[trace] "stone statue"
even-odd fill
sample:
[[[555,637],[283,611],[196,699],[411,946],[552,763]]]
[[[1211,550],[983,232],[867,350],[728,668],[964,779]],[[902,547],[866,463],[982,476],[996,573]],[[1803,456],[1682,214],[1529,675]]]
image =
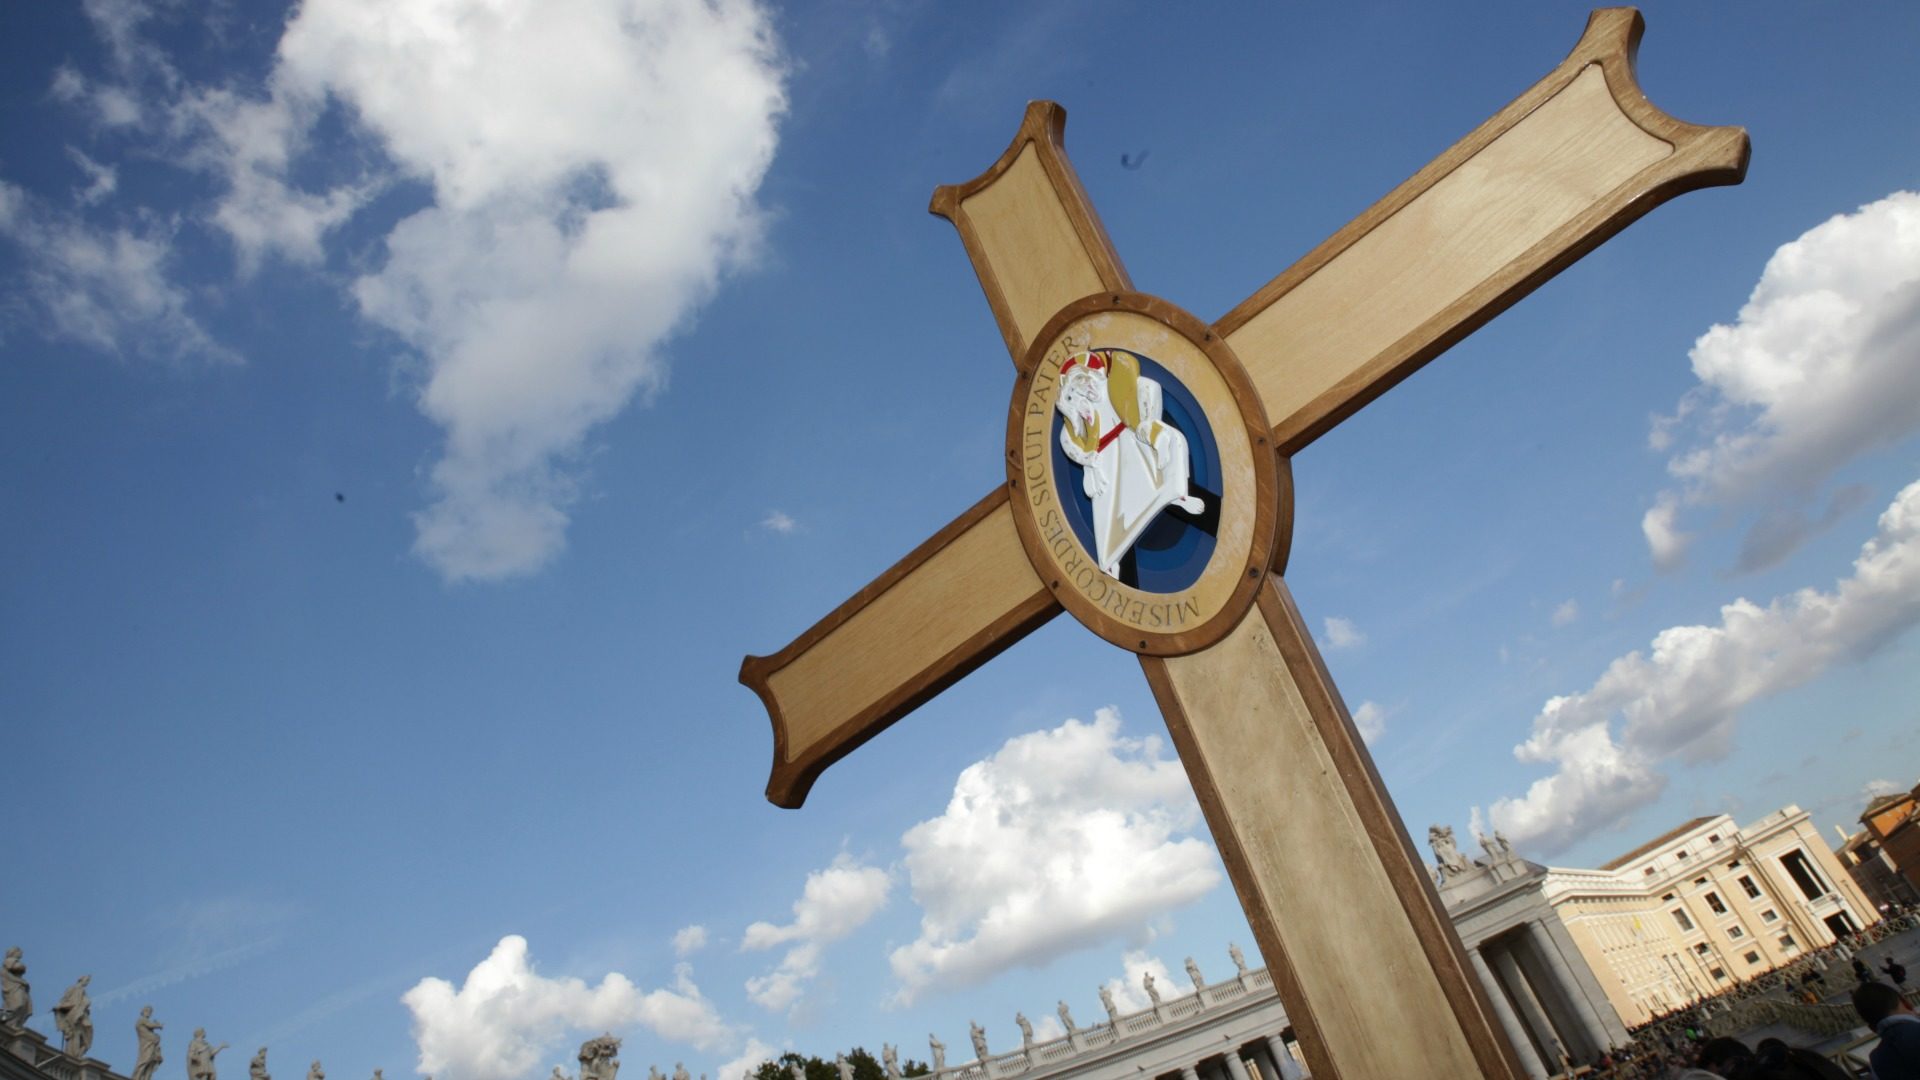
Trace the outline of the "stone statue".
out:
[[[933,1070],[938,1073],[946,1069],[945,1055],[946,1046],[936,1036],[930,1033],[929,1041]]]
[[[1025,1017],[1023,1012],[1016,1012],[1016,1024],[1022,1034],[1023,1051],[1031,1051],[1034,1039],[1033,1029],[1029,1020]]]
[[[666,1076],[658,1070],[656,1065],[649,1064],[649,1080],[666,1080]]]
[[[262,1046],[251,1060],[249,1066],[249,1074],[250,1080],[271,1080],[267,1067],[267,1047]],[[376,1078],[379,1074],[376,1069]]]
[[[1057,1010],[1058,1014],[1066,1031],[1071,1035],[1077,1031],[1077,1027],[1067,1004],[1064,1000],[1059,1000]]]
[[[984,1028],[970,1020],[970,1037],[978,1060],[984,1064],[989,1056],[989,1052]]]
[[[790,1062],[789,1071],[793,1080],[806,1080],[806,1075],[802,1061],[796,1057],[794,1061]],[[650,1072],[650,1078],[658,1075],[657,1072]]]
[[[73,1058],[85,1058],[90,1050],[94,1033],[91,1018],[91,1004],[86,991],[91,975],[82,975],[63,995],[52,1011],[56,1027],[63,1037],[63,1051]]]
[[[312,1063],[307,1074],[306,1080],[325,1080],[325,1075],[320,1061],[315,1059]]]
[[[1142,984],[1153,1008],[1158,1009],[1161,1004],[1161,998],[1156,986],[1155,979],[1151,972],[1145,972],[1143,976]]]
[[[1504,861],[1511,861],[1518,858],[1510,843],[1500,830],[1496,828],[1493,835],[1494,843],[1498,851],[1498,858]]]
[[[675,1070],[672,1075],[673,1080],[691,1080],[691,1076],[684,1067],[683,1062],[676,1062]]]
[[[1429,842],[1443,875],[1464,874],[1470,869],[1469,863],[1458,849],[1451,826],[1434,825],[1429,828]]]
[[[164,1026],[152,1018],[152,1005],[143,1006],[135,1025],[137,1045],[135,1064],[131,1074],[131,1080],[151,1080],[162,1061],[159,1032]]]
[[[1229,955],[1236,968],[1237,974],[1243,976],[1247,974],[1248,968],[1244,954],[1236,944],[1229,943]]]
[[[897,1047],[883,1042],[882,1060],[887,1080],[902,1080],[902,1075],[899,1064]]]
[[[218,1053],[227,1048],[229,1044],[223,1042],[218,1048],[210,1046],[205,1036],[205,1028],[196,1028],[188,1048],[186,1066],[189,1080],[216,1080],[215,1059]]]
[[[1202,990],[1206,987],[1206,982],[1194,959],[1190,956],[1185,959],[1185,969],[1196,991]]]
[[[852,1066],[842,1052],[836,1055],[836,1070],[840,1080],[853,1080],[853,1071]]]
[[[555,1065],[553,1069],[550,1080],[571,1080],[563,1070],[561,1066]]]
[[[371,1080],[384,1080],[382,1068],[374,1068]]]
[[[1099,988],[1099,996],[1109,1018],[1109,1023],[1117,1027],[1119,1018],[1117,1007],[1111,989],[1104,985]]]
[[[615,1080],[619,1067],[618,1054],[622,1041],[609,1033],[583,1042],[578,1053],[580,1080]],[[650,1075],[658,1076],[657,1071],[650,1066]]]
[[[0,966],[0,1019],[16,1027],[23,1027],[32,1012],[30,985],[24,977],[28,969],[24,962],[22,950],[16,946],[8,949]]]

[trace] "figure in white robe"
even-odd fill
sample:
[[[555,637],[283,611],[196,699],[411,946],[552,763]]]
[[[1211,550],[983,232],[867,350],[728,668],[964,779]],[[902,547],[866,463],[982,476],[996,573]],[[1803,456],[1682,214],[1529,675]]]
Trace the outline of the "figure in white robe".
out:
[[[1162,421],[1162,389],[1156,380],[1140,375],[1139,358],[1119,349],[1074,353],[1062,364],[1061,389],[1056,405],[1064,420],[1059,441],[1068,458],[1083,467],[1082,487],[1092,506],[1096,557],[1103,572],[1117,579],[1121,560],[1162,511],[1172,505],[1195,515],[1204,509],[1200,499],[1188,493],[1191,463],[1185,435]]]

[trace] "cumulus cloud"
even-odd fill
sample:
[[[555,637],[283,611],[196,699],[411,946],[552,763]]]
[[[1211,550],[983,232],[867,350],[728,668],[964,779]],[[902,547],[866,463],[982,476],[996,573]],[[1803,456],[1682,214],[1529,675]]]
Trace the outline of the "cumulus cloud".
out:
[[[1361,702],[1351,715],[1356,728],[1366,744],[1373,745],[1384,732],[1387,710],[1371,700]]]
[[[1124,1014],[1147,1009],[1152,1003],[1144,990],[1144,976],[1151,974],[1154,978],[1157,990],[1164,999],[1179,992],[1164,961],[1142,950],[1129,950],[1122,955],[1123,975],[1106,981],[1103,985],[1111,994],[1119,1011]]]
[[[672,944],[677,955],[684,958],[704,948],[708,942],[708,932],[704,926],[696,924],[683,927],[673,935]]]
[[[415,516],[415,553],[449,580],[495,579],[536,572],[562,549],[591,431],[666,385],[665,343],[688,324],[726,275],[753,264],[766,218],[756,194],[774,153],[786,79],[770,16],[756,0],[309,0],[296,6],[260,86],[189,85],[140,33],[151,12],[140,0],[87,0],[86,9],[110,56],[103,79],[62,67],[52,91],[104,126],[142,124],[165,159],[212,176],[221,190],[203,220],[231,239],[243,275],[270,257],[311,266],[326,259],[329,241],[383,189],[408,183],[429,203],[386,229],[370,269],[349,285],[360,316],[391,333],[408,354],[401,368],[417,380],[417,406],[444,434],[443,450],[425,473],[430,503]],[[158,259],[151,243],[120,252],[122,259]],[[343,163],[361,162],[357,176],[329,178]],[[312,146],[320,131],[340,145]]]
[[[759,527],[767,531],[783,535],[791,534],[799,528],[798,522],[788,514],[778,509],[769,511],[759,522]]]
[[[535,1071],[541,1059],[569,1033],[645,1027],[660,1038],[712,1050],[736,1038],[694,984],[688,964],[676,967],[674,987],[643,992],[621,973],[609,973],[594,987],[575,977],[547,978],[533,968],[526,939],[513,935],[502,938],[487,958],[473,968],[459,988],[444,979],[425,977],[401,997],[411,1013],[421,1072],[458,1080],[516,1080]]]
[[[763,1063],[777,1059],[780,1051],[756,1038],[749,1038],[741,1054],[719,1066],[714,1080],[744,1080]]]
[[[1330,649],[1342,649],[1360,646],[1366,642],[1366,636],[1351,619],[1334,616],[1329,616],[1324,619],[1324,635]]]
[[[1571,624],[1578,619],[1580,611],[1577,600],[1571,598],[1556,606],[1550,617],[1551,624],[1556,627],[1563,627]]]
[[[993,756],[962,771],[943,815],[914,825],[902,838],[911,890],[923,913],[917,939],[893,951],[890,960],[903,1005],[930,990],[978,982],[1017,965],[1034,966],[1099,941],[1132,938],[1147,921],[1203,895],[1221,882],[1216,855],[1200,834],[1200,812],[1182,768],[1156,736],[1124,738],[1118,711],[1106,707],[1089,723],[1071,719],[1057,727],[1009,739]]]
[[[852,933],[886,906],[893,881],[885,869],[863,865],[844,852],[827,868],[809,873],[801,897],[792,904],[793,921],[782,926],[759,920],[747,927],[742,937],[741,951],[767,950],[783,945],[792,945],[775,969],[748,980],[746,986],[750,999],[770,1010],[783,1011],[792,1007],[804,993],[807,983],[817,975],[823,947]]]
[[[1741,707],[1807,682],[1838,665],[1866,657],[1920,621],[1920,483],[1905,487],[1879,517],[1877,534],[1864,545],[1849,574],[1827,592],[1807,587],[1762,605],[1741,598],[1722,607],[1717,625],[1672,626],[1656,635],[1648,649],[1616,658],[1589,689],[1549,700],[1534,720],[1530,737],[1514,749],[1519,761],[1555,766],[1554,774],[1534,782],[1523,797],[1498,800],[1489,816],[1516,844],[1532,844],[1547,855],[1563,849],[1587,831],[1622,826],[1634,810],[1658,797],[1667,781],[1658,766],[1668,762],[1696,762],[1723,757],[1731,748]]]
[[[0,235],[19,248],[23,265],[6,287],[24,302],[20,306],[39,332],[117,355],[196,363],[233,363],[240,358],[214,339],[191,312],[188,293],[175,281],[171,251],[174,224],[149,216],[119,225],[102,225],[45,203],[15,185],[0,180]]]
[[[1656,564],[1671,567],[1685,550],[1677,518],[1682,503],[1753,507],[1761,511],[1743,546],[1739,569],[1754,570],[1774,565],[1858,503],[1858,495],[1829,497],[1824,513],[1809,514],[1823,485],[1838,469],[1861,454],[1906,439],[1920,425],[1920,286],[1920,192],[1903,191],[1822,223],[1776,251],[1734,324],[1715,325],[1697,340],[1689,355],[1699,384],[1682,398],[1673,414],[1656,418],[1650,441],[1656,450],[1675,450],[1667,465],[1678,486],[1661,494],[1642,524]]]

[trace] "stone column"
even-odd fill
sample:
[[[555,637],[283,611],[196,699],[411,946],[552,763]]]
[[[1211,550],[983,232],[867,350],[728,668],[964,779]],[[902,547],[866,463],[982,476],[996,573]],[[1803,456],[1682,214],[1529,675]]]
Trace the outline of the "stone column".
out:
[[[1493,974],[1478,947],[1470,947],[1467,951],[1472,966],[1491,1002],[1503,1029],[1514,1046],[1516,1053],[1531,1080],[1545,1080],[1546,1075],[1527,1035],[1506,994]]]
[[[1304,1073],[1299,1064],[1287,1049],[1283,1038],[1279,1035],[1268,1035],[1266,1039],[1269,1050],[1275,1062],[1281,1080],[1303,1080]]]
[[[1196,1069],[1192,1063],[1183,1063],[1180,1067],[1180,1073],[1183,1080],[1199,1080],[1199,1076]]]
[[[1527,923],[1528,933],[1559,984],[1563,994],[1570,1000],[1591,1044],[1601,1051],[1608,1049],[1613,1041],[1611,1034],[1588,998],[1570,962],[1561,950],[1554,934],[1542,921],[1537,920]]]
[[[1231,1080],[1251,1080],[1241,1056],[1239,1047],[1235,1047],[1228,1050],[1224,1057],[1224,1062]]]
[[[1557,1032],[1516,959],[1509,950],[1503,948],[1493,954],[1492,963],[1499,971],[1519,1009],[1524,1025],[1534,1038],[1527,1045],[1535,1060],[1542,1060],[1553,1052],[1553,1047],[1560,1042]],[[1556,1060],[1550,1063],[1556,1070],[1558,1065]]]

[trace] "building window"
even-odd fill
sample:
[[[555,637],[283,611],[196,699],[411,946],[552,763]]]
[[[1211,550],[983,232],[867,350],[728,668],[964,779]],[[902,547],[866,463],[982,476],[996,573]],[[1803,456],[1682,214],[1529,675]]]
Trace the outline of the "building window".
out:
[[[1723,980],[1727,978],[1725,971],[1719,967],[1710,968],[1710,973],[1715,980]]]
[[[1699,955],[1706,955],[1709,950],[1709,946],[1705,942],[1694,945],[1694,951]]]
[[[1790,953],[1797,948],[1797,944],[1794,939],[1790,934],[1784,934],[1778,939],[1783,950]]]
[[[1758,964],[1762,961],[1757,951],[1748,951],[1744,957],[1747,963],[1754,965]]]
[[[1724,903],[1718,895],[1714,892],[1709,892],[1705,894],[1705,900],[1712,911],[1716,914],[1727,914],[1727,909]]]
[[[1680,909],[1674,909],[1670,912],[1682,931],[1690,931],[1694,929],[1694,925],[1684,910]]]
[[[1716,843],[1720,840],[1720,836],[1717,834],[1710,834],[1708,838],[1708,844]]]
[[[1764,922],[1770,923],[1778,920],[1777,912],[1772,909],[1766,909],[1760,914]]]
[[[1709,884],[1708,878],[1703,876],[1702,877],[1696,878],[1693,883],[1696,886],[1704,886]]]
[[[1650,865],[1645,868],[1643,872],[1645,876],[1652,876],[1655,872],[1655,868]]]
[[[1685,849],[1679,849],[1676,853],[1676,858],[1682,860],[1686,859],[1688,856],[1688,851]]]
[[[1744,929],[1735,923],[1728,928],[1728,935],[1730,939],[1737,940],[1745,936]]]
[[[1740,859],[1735,859],[1728,862],[1727,867],[1730,870],[1740,869],[1741,864]]]
[[[1739,877],[1739,882],[1748,898],[1760,898],[1761,892],[1750,876],[1743,876]]]
[[[1808,900],[1821,898],[1827,894],[1827,889],[1814,869],[1804,851],[1797,849],[1784,855],[1780,861]]]
[[[1663,895],[1662,902],[1669,903],[1673,902],[1675,899],[1675,894],[1670,893]]]

